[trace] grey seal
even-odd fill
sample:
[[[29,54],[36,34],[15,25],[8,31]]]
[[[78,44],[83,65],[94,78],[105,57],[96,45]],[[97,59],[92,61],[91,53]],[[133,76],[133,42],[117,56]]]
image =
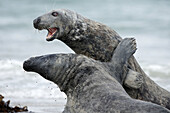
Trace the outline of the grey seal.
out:
[[[82,54],[97,60],[99,60],[103,62],[110,62],[116,48],[118,44],[122,39],[114,30],[103,24],[89,19],[78,14],[76,12],[65,9],[57,9],[59,10],[54,10],[41,16],[40,16],[33,21],[34,26],[36,29],[43,30],[43,29],[48,30],[47,40],[50,41],[54,39],[58,39],[62,41],[78,54]],[[143,100],[155,103],[164,106],[169,109],[170,109],[170,93],[166,90],[162,88],[149,78],[142,69],[134,57],[133,56],[129,59],[128,64],[129,62],[128,68],[132,70],[133,71],[129,71],[130,73],[126,75],[127,77],[123,82],[122,84],[124,88],[131,97],[136,99]],[[133,82],[132,84],[130,83]]]
[[[47,41],[51,41],[57,38],[58,39],[62,41],[71,47],[75,52],[79,54],[83,54],[94,59],[102,61],[108,61],[111,57],[112,56],[111,52],[116,48],[113,46],[117,44],[117,39],[115,43],[114,40],[109,37],[118,38],[120,42],[121,39],[117,33],[106,26],[83,17],[80,15],[76,13],[69,10],[61,9],[62,10],[53,11],[39,17],[33,21],[34,25],[35,28],[40,30],[45,29],[49,30],[46,39]],[[130,70],[131,73],[128,73],[127,77],[124,78],[125,80],[122,79],[121,84],[125,83],[126,86],[137,89],[140,88],[143,82],[143,78],[141,74],[132,70]],[[102,29],[108,29],[110,30],[104,33],[100,33],[97,31],[102,31]],[[104,36],[108,33],[110,35],[104,38],[103,39],[102,35]],[[97,38],[101,39],[97,41],[103,42],[101,43],[96,42]],[[97,24],[91,24],[92,22]],[[93,46],[96,45],[95,47]]]
[[[23,63],[23,67],[26,71],[30,71],[38,73],[43,77],[48,80],[52,81],[59,86],[60,90],[64,92],[67,96],[67,103],[63,112],[64,113],[121,113],[119,112],[126,113],[166,113],[170,113],[169,110],[161,106],[151,103],[133,99],[129,96],[118,81],[122,78],[123,74],[127,71],[126,63],[129,58],[136,50],[136,44],[134,39],[123,39],[120,43],[116,49],[114,54],[112,58],[113,63],[103,63],[87,57],[82,55],[72,54],[55,54],[36,57],[31,58]],[[110,76],[110,74],[114,74],[113,77]]]
[[[35,19],[33,22],[34,27],[39,30],[43,30],[44,29],[48,31],[48,33],[46,39],[47,41],[51,41],[55,39],[59,39],[65,43],[76,52],[76,53],[85,55],[92,58],[96,60],[105,61],[110,61],[112,57],[112,53],[118,44],[119,41],[120,43],[121,38],[115,31],[105,25],[102,24],[89,19],[82,16],[73,11],[72,11],[65,9],[57,9],[59,10],[54,10]],[[103,31],[104,28],[107,31]],[[119,40],[114,40],[117,39]]]

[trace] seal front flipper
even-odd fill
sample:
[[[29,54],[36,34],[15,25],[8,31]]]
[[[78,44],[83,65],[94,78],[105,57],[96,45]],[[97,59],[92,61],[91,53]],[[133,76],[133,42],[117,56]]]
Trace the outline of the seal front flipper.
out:
[[[130,69],[128,69],[128,72],[125,79],[123,84],[128,87],[131,88],[137,89],[141,87],[144,81],[143,82],[143,78],[142,74],[139,73]]]
[[[128,60],[135,52],[137,48],[136,47],[136,42],[134,38],[127,38],[123,39],[117,47],[114,54],[112,58],[112,62],[114,65],[121,64],[121,65],[117,67],[123,67],[123,63],[124,65]],[[137,89],[140,88],[143,83],[143,76],[139,73],[130,69],[130,68],[125,65],[124,68],[125,69],[124,74],[123,72],[121,76],[121,74],[117,77],[121,84],[123,84],[128,87],[131,88]]]
[[[115,51],[112,57],[112,61],[110,63],[110,68],[111,66],[110,70],[114,73],[110,75],[114,75],[114,77],[116,77],[119,82],[119,83],[123,84],[124,81],[127,75],[128,71],[127,65],[126,64],[130,57],[135,53],[136,49],[136,43],[134,38],[126,38],[122,40],[119,44],[115,50]]]
[[[115,50],[114,54],[113,54],[111,62],[113,62],[113,64],[116,60],[117,63],[122,63],[120,64],[124,63],[122,64],[126,63],[126,60],[127,62],[129,58],[134,54],[137,49],[136,46],[136,42],[134,38],[126,38],[124,39],[120,42]]]

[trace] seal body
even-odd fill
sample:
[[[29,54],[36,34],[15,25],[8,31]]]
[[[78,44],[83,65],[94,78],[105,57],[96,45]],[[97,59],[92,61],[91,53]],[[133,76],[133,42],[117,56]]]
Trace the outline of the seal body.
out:
[[[26,71],[31,71],[39,73],[43,77],[48,80],[52,81],[58,85],[61,91],[63,91],[67,96],[67,103],[63,113],[117,113],[121,112],[126,113],[147,113],[145,112],[154,113],[169,113],[169,111],[161,106],[152,103],[146,102],[141,101],[133,99],[128,95],[119,82],[123,77],[123,73],[128,70],[126,64],[127,61],[136,50],[136,45],[133,39],[123,39],[120,43],[116,49],[114,54],[111,60],[115,61],[114,64],[100,62],[82,55],[72,54],[55,54],[36,57],[30,58],[29,60],[25,61],[23,66]],[[110,73],[113,74],[111,78]]]

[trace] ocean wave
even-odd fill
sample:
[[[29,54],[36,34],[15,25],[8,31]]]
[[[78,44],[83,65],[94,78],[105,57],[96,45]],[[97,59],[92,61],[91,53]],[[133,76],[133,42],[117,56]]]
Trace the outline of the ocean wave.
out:
[[[162,77],[160,78],[165,77],[170,77],[170,65],[169,64],[165,65],[151,64],[146,64],[148,65],[144,65],[143,68],[145,72],[151,76],[156,77]]]
[[[170,82],[169,84],[170,78],[170,64],[163,65],[157,64],[146,64],[148,65],[144,64],[146,65],[142,65],[142,67],[145,73],[153,80],[159,85],[169,91],[170,91]]]
[[[17,98],[55,98],[55,99],[62,98],[66,98],[66,95],[60,91],[60,90],[57,85],[43,78],[39,75],[35,73],[27,72],[24,71],[22,67],[23,62],[22,61],[12,60],[0,60],[0,81],[0,94],[2,94],[6,96],[6,97],[15,98],[17,95]]]
[[[20,61],[8,59],[9,60],[0,60],[0,67],[1,71],[3,69],[10,69],[12,66],[12,68],[17,66],[21,66],[22,64],[22,62]]]
[[[22,75],[26,73],[23,69],[22,67],[23,63],[24,62],[20,61],[11,59],[9,60],[0,60],[0,77],[1,75],[16,74],[17,76]],[[141,66],[146,73],[152,77],[170,77],[170,64],[163,65],[157,64],[142,64]],[[32,74],[32,73],[29,75],[34,75],[36,74]]]
[[[23,63],[22,61],[14,60],[0,60],[0,85],[0,93],[4,94],[9,97],[15,97],[18,95],[20,96],[16,98],[66,98],[66,95],[60,91],[60,90],[57,85],[43,78],[39,75],[36,73],[29,72],[25,72],[22,67]],[[170,91],[170,83],[169,85],[170,77],[170,65],[147,64],[148,65],[144,64],[146,65],[142,65],[142,67],[145,72],[152,79],[162,87]]]

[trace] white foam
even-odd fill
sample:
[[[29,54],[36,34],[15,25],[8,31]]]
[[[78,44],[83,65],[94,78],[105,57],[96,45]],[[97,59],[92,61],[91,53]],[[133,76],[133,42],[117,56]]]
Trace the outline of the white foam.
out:
[[[151,64],[146,64],[148,65],[144,65],[142,66],[145,72],[147,72],[149,75],[154,76],[161,76],[159,77],[165,76],[165,77],[169,76],[170,78],[170,65],[165,65]],[[156,75],[153,75],[154,74]]]
[[[0,60],[0,69],[2,70],[14,68],[19,67],[21,67],[22,63],[21,61],[13,60]]]
[[[29,73],[24,71],[22,67],[22,63],[21,61],[13,60],[0,60],[0,81],[0,94],[4,94],[6,97],[17,98],[55,98],[66,98],[66,95],[60,91],[57,85],[43,78],[39,75],[35,73]]]
[[[146,72],[148,76],[151,76],[149,77],[157,83],[157,84],[166,89],[169,91],[170,91],[170,82],[169,84],[170,78],[170,66],[169,64],[165,65],[155,64],[145,64],[143,65],[142,66],[142,67],[145,72],[145,74]]]

